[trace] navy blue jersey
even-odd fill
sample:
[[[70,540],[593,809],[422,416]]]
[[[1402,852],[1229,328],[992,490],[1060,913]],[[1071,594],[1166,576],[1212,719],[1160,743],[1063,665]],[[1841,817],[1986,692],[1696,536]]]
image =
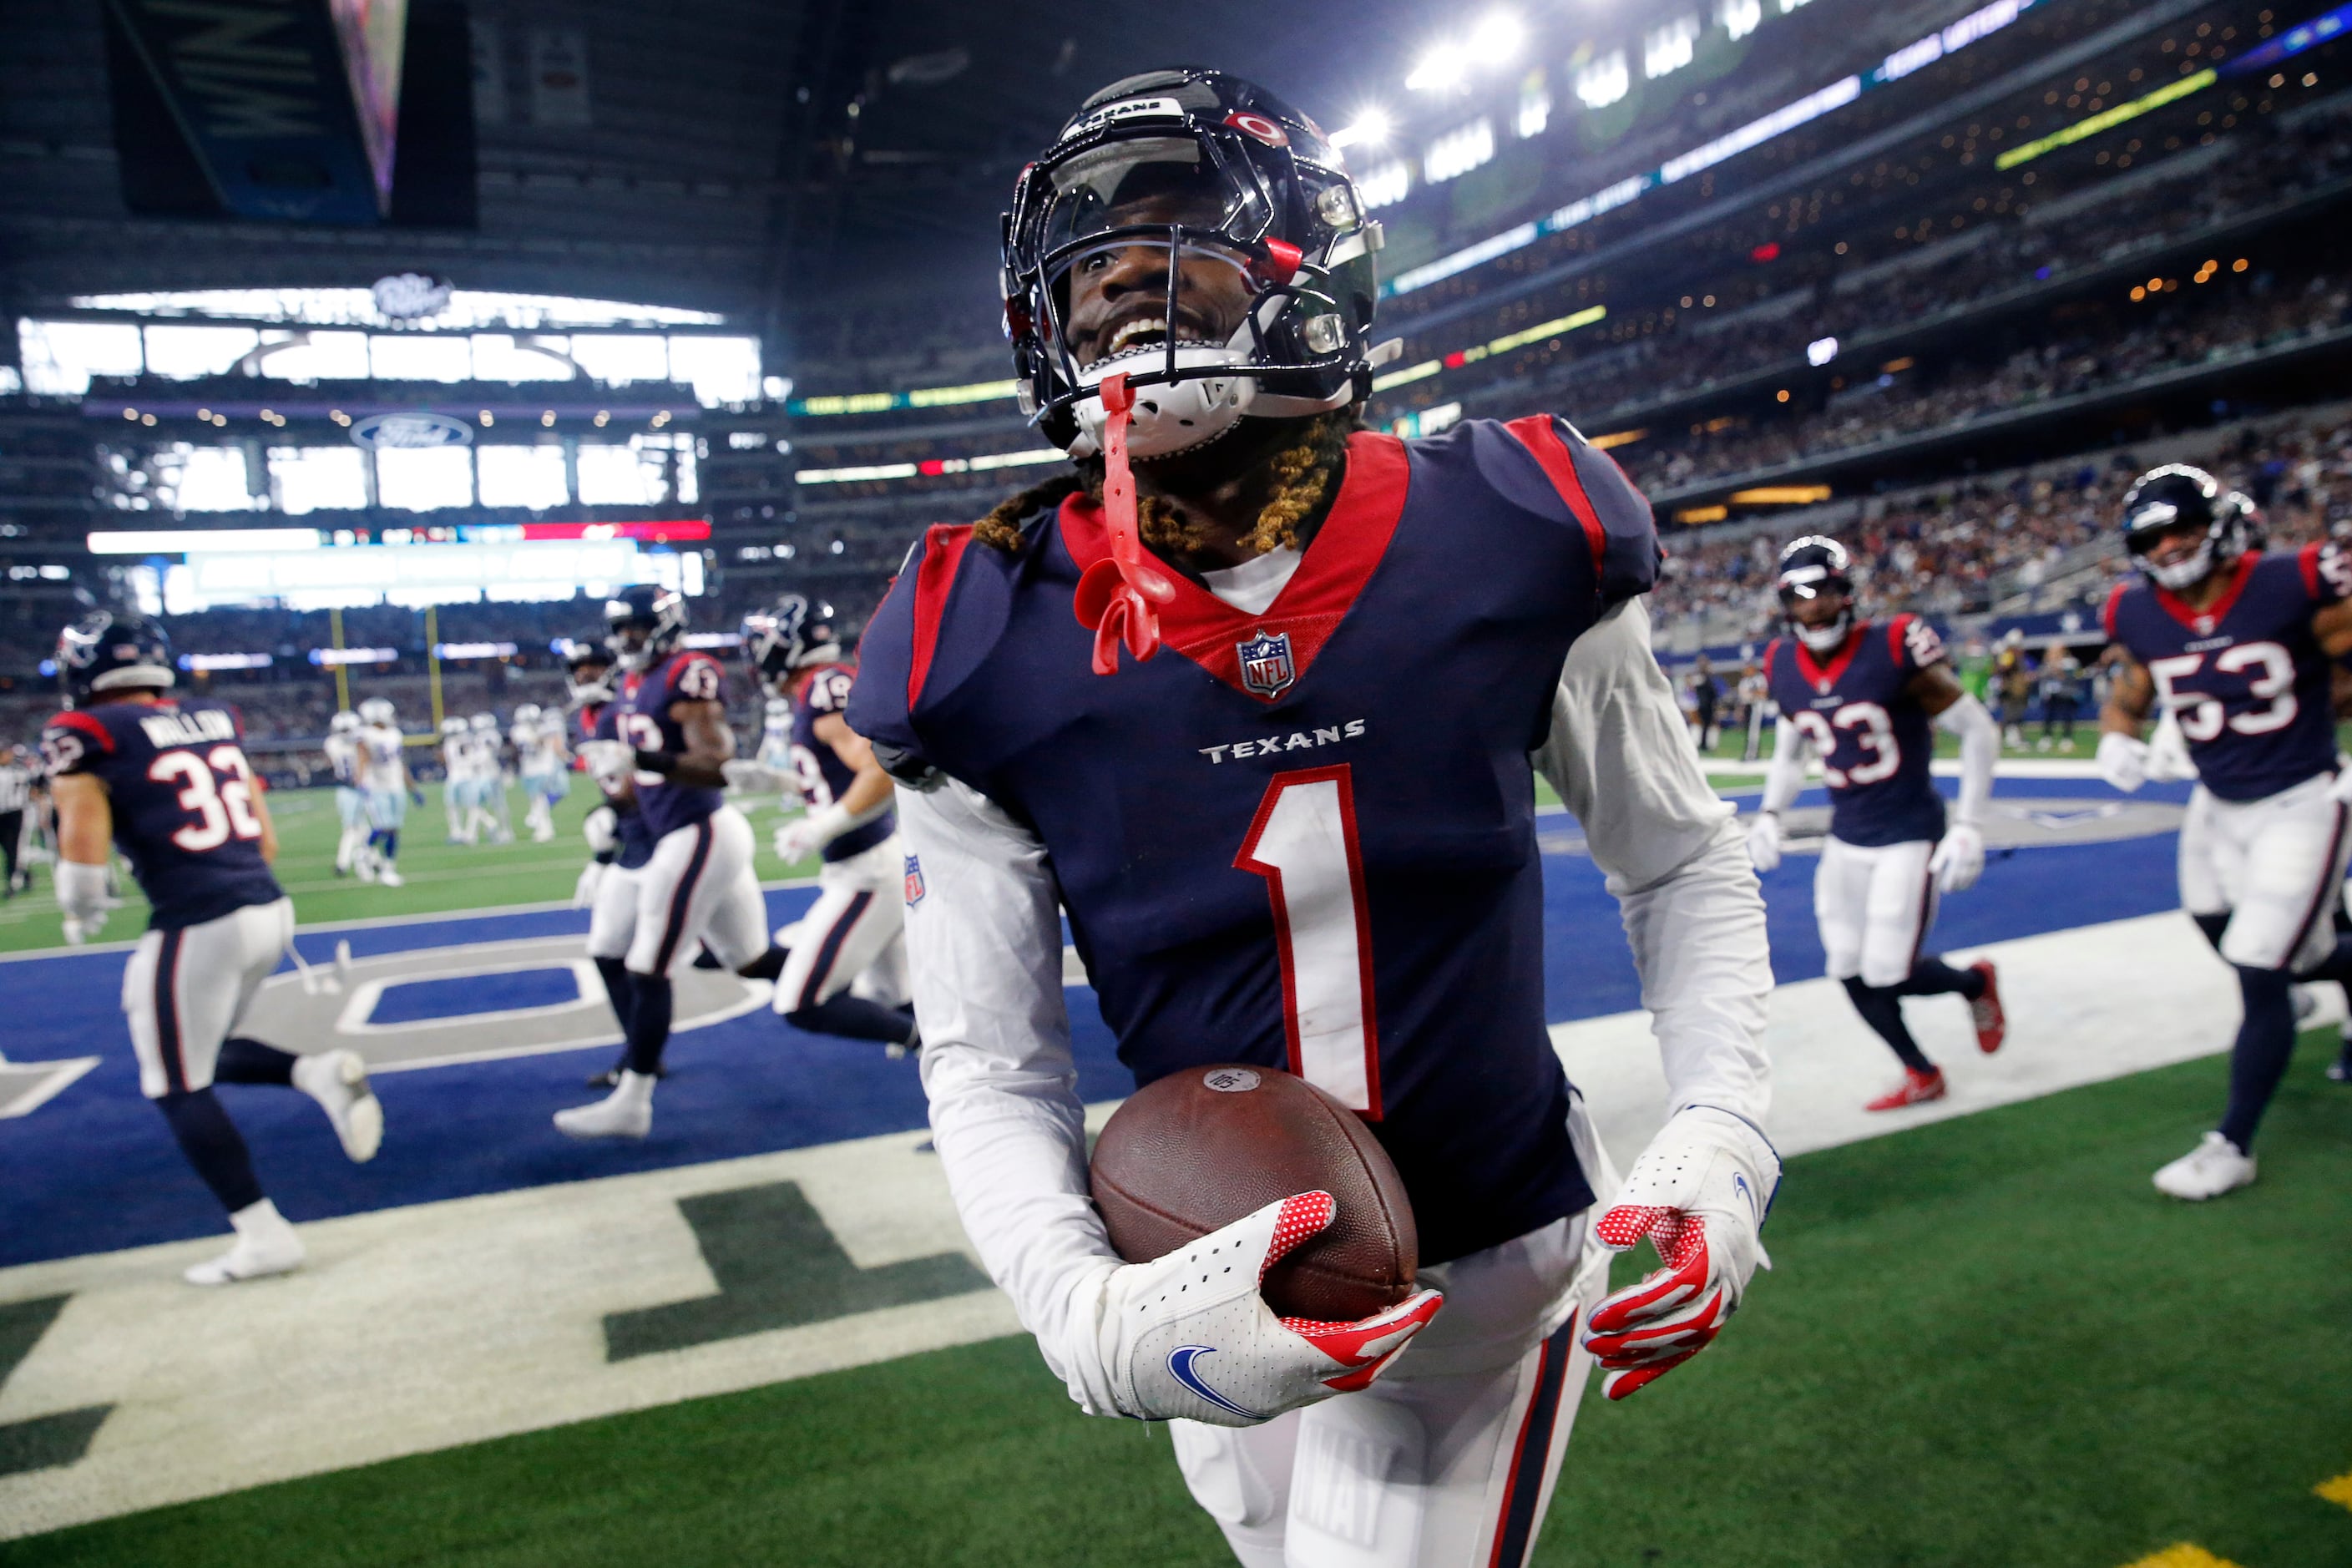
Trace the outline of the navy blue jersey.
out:
[[[1865,621],[1856,626],[1839,652],[1820,658],[1793,637],[1778,637],[1766,648],[1765,668],[1773,700],[1820,754],[1832,802],[1832,835],[1849,844],[1872,847],[1942,837],[1946,807],[1931,779],[1932,715],[1906,690],[1914,676],[1947,657],[1934,628],[1913,616],[1901,614],[1882,626]]]
[[[1081,570],[1108,556],[1100,509],[1079,496],[1026,521],[1019,555],[973,542],[971,528],[933,527],[865,634],[848,722],[868,740],[973,785],[1039,832],[1104,1016],[1139,1084],[1202,1063],[1238,1061],[1294,1070],[1364,1114],[1404,1177],[1428,1263],[1489,1247],[1586,1207],[1593,1196],[1565,1135],[1569,1087],[1545,1028],[1540,872],[1529,752],[1543,741],[1567,649],[1606,609],[1653,584],[1660,552],[1648,505],[1609,458],[1559,421],[1539,416],[1508,425],[1475,419],[1423,441],[1358,432],[1330,513],[1265,614],[1244,615],[1186,579],[1160,612],[1164,646],[1156,658],[1098,678],[1072,597]]]
[[[680,702],[721,701],[724,689],[723,670],[717,659],[703,652],[681,650],[653,669],[631,676],[618,702],[618,738],[639,750],[681,754],[688,749],[683,729],[671,711]],[[635,787],[646,830],[656,840],[678,828],[692,826],[710,817],[723,803],[723,790],[676,784],[666,775],[641,770],[635,775]]]
[[[2107,634],[2149,670],[2160,702],[2177,710],[2192,761],[2205,787],[2222,799],[2242,802],[2264,798],[2336,768],[2330,663],[2310,629],[2315,611],[2347,596],[2352,586],[2352,563],[2336,547],[2313,544],[2292,555],[2251,552],[2238,562],[2223,595],[2204,611],[2194,610],[2175,594],[2147,582],[2118,584],[2105,610]]]
[[[651,857],[654,841],[635,797],[607,795],[606,800],[614,811],[618,851],[614,862],[624,869],[641,868]],[[621,739],[620,722],[629,699],[644,677],[632,673],[624,677],[621,699],[596,706],[593,719],[586,721],[585,740],[615,741]]]
[[[43,753],[52,775],[90,774],[107,788],[115,839],[152,906],[151,927],[168,931],[203,923],[249,905],[271,902],[284,895],[261,854],[262,825],[254,805],[259,786],[241,748],[242,727],[233,710],[215,703],[117,700],[61,713],[50,721],[41,738]]]
[[[823,715],[844,712],[852,694],[856,673],[854,666],[836,664],[819,667],[803,675],[796,685],[790,753],[803,797],[813,811],[835,804],[846,792],[856,775],[829,743],[815,734],[814,725]],[[824,847],[822,858],[829,863],[848,858],[882,842],[896,830],[895,813],[886,810],[873,821],[835,837]]]

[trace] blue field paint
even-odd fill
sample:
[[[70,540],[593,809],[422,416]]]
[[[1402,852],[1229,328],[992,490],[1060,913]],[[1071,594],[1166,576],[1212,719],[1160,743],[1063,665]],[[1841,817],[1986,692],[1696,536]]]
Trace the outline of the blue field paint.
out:
[[[913,1061],[887,1061],[873,1045],[804,1035],[763,1010],[676,1037],[652,1137],[640,1145],[575,1144],[552,1130],[551,1112],[594,1098],[581,1080],[604,1057],[577,1051],[383,1075],[377,1081],[388,1121],[383,1151],[366,1167],[349,1165],[315,1105],[288,1090],[229,1086],[219,1092],[252,1144],[257,1173],[281,1208],[298,1221],[517,1188],[693,1163],[923,1127],[924,1104]],[[36,1114],[0,1124],[0,1191],[9,1194],[9,1222],[0,1228],[0,1264],[14,1264],[224,1232],[223,1217],[174,1148],[161,1117],[142,1100],[118,1003],[124,953],[63,954],[9,965],[6,1053],[20,1061],[100,1053],[103,1064]],[[2115,843],[2035,849],[1992,860],[1977,889],[1947,900],[1930,952],[2035,934],[2175,908],[2172,835]],[[1639,988],[1616,909],[1589,858],[1546,857],[1548,997],[1554,1022],[1638,1008]],[[299,940],[306,961],[327,963],[339,939],[362,955],[584,931],[584,914],[546,911],[310,934]],[[1793,857],[1765,880],[1776,975],[1785,983],[1823,973],[1811,905],[1811,858]],[[1116,1099],[1133,1087],[1086,987],[1067,991],[1082,1097]],[[805,887],[767,895],[772,923],[797,919],[814,895]],[[2051,781],[2021,781],[2001,793],[2044,797],[2099,793]],[[493,976],[449,984],[487,987],[526,976]],[[481,990],[473,1006],[521,1005]]]

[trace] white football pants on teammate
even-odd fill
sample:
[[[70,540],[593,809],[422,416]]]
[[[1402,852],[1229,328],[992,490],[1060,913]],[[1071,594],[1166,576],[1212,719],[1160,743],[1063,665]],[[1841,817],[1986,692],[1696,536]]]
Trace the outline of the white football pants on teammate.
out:
[[[2226,962],[2253,969],[2302,968],[2323,957],[2334,944],[2333,908],[2352,855],[2352,833],[2347,833],[2347,806],[2333,796],[2333,776],[2323,774],[2263,799],[2245,803],[2221,800],[2201,785],[2193,790],[2180,830],[2178,866],[2182,905],[2192,915],[2229,915],[2220,951]]]
[[[1829,977],[1841,981],[1857,976],[1873,987],[1895,986],[1910,976],[1940,901],[1928,867],[1937,845],[1927,839],[1868,847],[1853,845],[1832,836],[1823,839],[1814,882],[1815,910]]]
[[[791,930],[790,956],[776,984],[772,1008],[781,1016],[818,1005],[845,991],[887,1006],[902,1006],[910,996],[904,938],[904,846],[896,834],[859,854],[824,865],[819,873],[819,898]]]

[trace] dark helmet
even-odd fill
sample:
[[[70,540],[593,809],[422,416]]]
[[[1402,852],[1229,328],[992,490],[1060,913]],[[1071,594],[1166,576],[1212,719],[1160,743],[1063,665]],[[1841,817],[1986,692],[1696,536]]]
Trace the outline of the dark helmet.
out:
[[[2169,590],[2186,589],[2236,561],[2250,547],[2259,522],[2252,500],[2240,492],[2224,490],[2218,480],[2204,469],[2174,463],[2142,473],[2124,497],[2121,508],[2125,544],[2137,567],[2152,580]],[[2163,536],[2189,527],[2201,531],[2203,540],[2193,555],[2160,566],[2146,554]]]
[[[830,623],[831,606],[814,603],[798,593],[785,593],[770,608],[746,616],[741,624],[743,656],[761,683],[771,683],[807,666],[839,658],[840,647]]]
[[[575,702],[609,700],[611,694],[606,681],[615,658],[601,636],[568,638],[563,654],[570,699]]]
[[[625,669],[643,671],[667,657],[678,646],[688,622],[685,597],[676,590],[647,583],[626,586],[606,603],[605,618],[612,635],[606,641],[615,661]],[[643,627],[646,633],[643,640],[633,647],[624,643],[617,635],[627,627]]]
[[[175,682],[174,663],[169,637],[161,624],[132,613],[93,610],[60,631],[57,646],[55,664],[69,701],[87,700],[92,696],[136,689],[170,689]]]
[[[1048,150],[1021,174],[1003,226],[1003,297],[1023,407],[1049,440],[1080,457],[1097,449],[1104,415],[1097,385],[1118,370],[1138,389],[1129,448],[1139,458],[1167,455],[1216,438],[1245,415],[1301,418],[1369,396],[1374,354],[1369,338],[1378,292],[1373,258],[1382,239],[1319,126],[1264,89],[1220,71],[1179,68],[1125,78],[1090,96]],[[1084,262],[1144,246],[1165,250],[1164,325],[1140,331],[1135,346],[1079,364],[1068,338],[1071,273]],[[1218,258],[1236,268],[1255,304],[1239,324],[1214,323],[1225,341],[1205,342],[1197,311],[1187,309],[1177,264],[1184,255]]]
[[[1844,641],[1852,629],[1853,586],[1849,552],[1842,543],[1827,536],[1809,535],[1792,542],[1780,552],[1774,588],[1783,611],[1801,642],[1817,650],[1833,649]],[[1833,622],[1811,627],[1796,621],[1792,613],[1799,604],[1834,595],[1843,601],[1840,614]]]

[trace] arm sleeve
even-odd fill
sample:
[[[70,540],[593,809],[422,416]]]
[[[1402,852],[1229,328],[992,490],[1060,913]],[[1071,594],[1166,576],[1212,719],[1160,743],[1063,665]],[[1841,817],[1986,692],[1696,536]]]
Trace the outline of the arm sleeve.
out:
[[[1711,1105],[1760,1124],[1769,1103],[1769,1066],[1761,1043],[1771,976],[1761,893],[1728,805],[1716,795],[1701,771],[1666,679],[1651,651],[1646,611],[1639,600],[1618,605],[1572,646],[1555,693],[1550,731],[1534,761],[1580,821],[1620,909],[1662,1054],[1669,1091],[1668,1115],[1693,1104]]]
[[[920,1067],[937,1149],[963,1225],[992,1279],[1007,1292],[1053,1370],[1086,1403],[1085,1372],[1066,1356],[1073,1290],[1087,1276],[1118,1261],[1089,1199],[1084,1129],[1062,986],[1062,946],[1057,892],[1042,843],[1002,809],[961,784],[949,782],[929,792],[900,794],[901,831],[919,867],[923,891],[908,910],[906,932],[923,1047]]]
[[[1801,791],[1808,746],[1796,724],[1785,713],[1776,721],[1774,749],[1767,772],[1760,805],[1761,811],[1778,813],[1787,809]]]
[[[1991,792],[1999,749],[1999,729],[1989,711],[1976,697],[1964,691],[1959,699],[1936,717],[1936,725],[1960,738],[1961,779],[1955,819],[1960,823],[1981,824]]]

